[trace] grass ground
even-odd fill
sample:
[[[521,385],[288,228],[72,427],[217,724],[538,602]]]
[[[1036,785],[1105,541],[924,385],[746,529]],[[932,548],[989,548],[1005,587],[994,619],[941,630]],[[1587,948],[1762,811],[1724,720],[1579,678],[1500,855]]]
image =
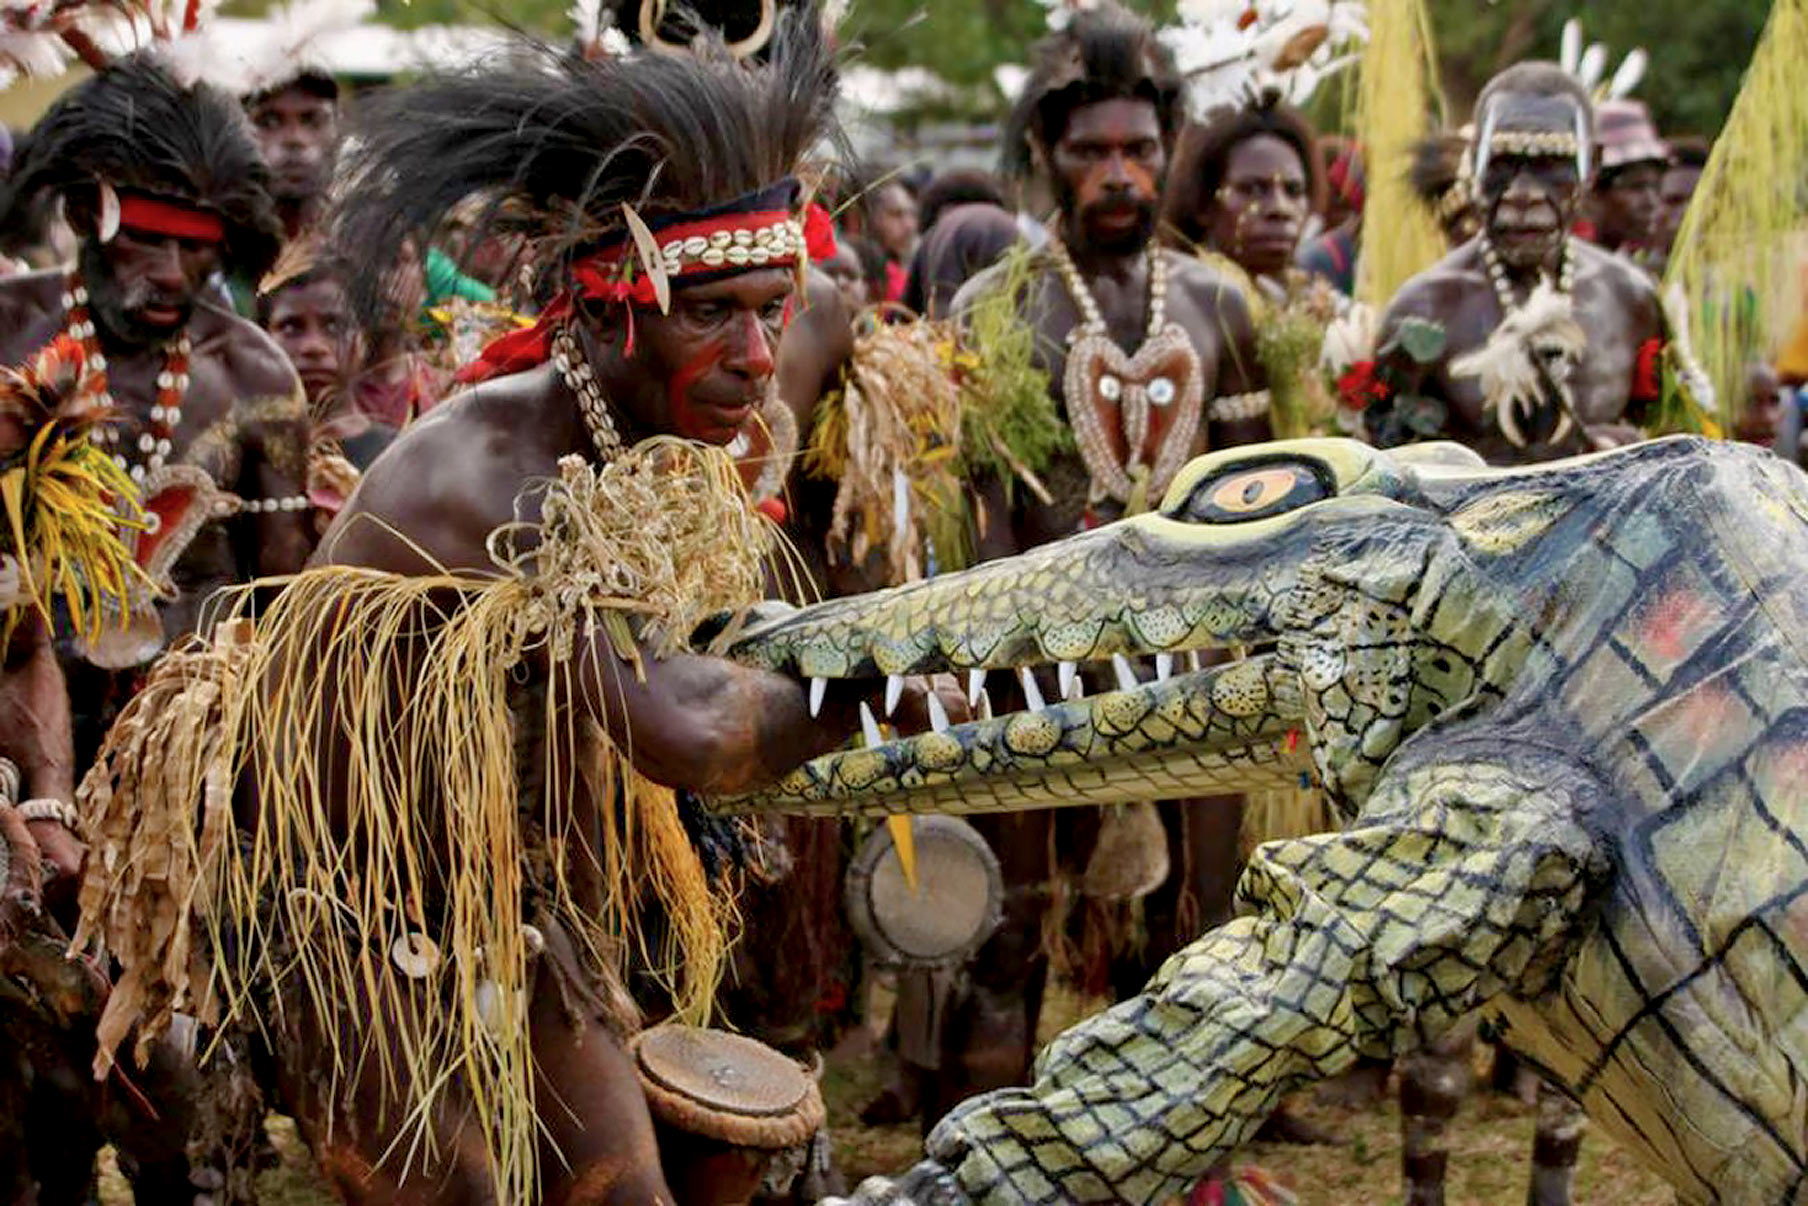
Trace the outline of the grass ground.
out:
[[[1343,1137],[1342,1146],[1310,1148],[1258,1145],[1245,1154],[1297,1193],[1301,1206],[1391,1206],[1400,1202],[1398,1111],[1392,1096],[1377,1107],[1354,1109],[1319,1102],[1306,1095],[1296,1104],[1301,1115]],[[1448,1206],[1518,1206],[1524,1199],[1533,1124],[1532,1111],[1516,1099],[1478,1092],[1467,1102],[1450,1130],[1451,1156],[1447,1193]],[[918,1158],[920,1149],[917,1126],[865,1127],[857,1121],[858,1108],[880,1088],[880,1066],[856,1038],[828,1062],[823,1083],[838,1160],[851,1185],[872,1173],[902,1170]],[[1577,1206],[1666,1206],[1674,1199],[1662,1182],[1597,1132],[1584,1140],[1575,1192]],[[271,1135],[283,1161],[258,1179],[262,1206],[326,1206],[333,1201],[287,1120],[271,1118]],[[1044,1038],[1086,1012],[1077,998],[1056,993],[1044,1018]],[[102,1201],[108,1206],[125,1206],[132,1198],[107,1161],[103,1172]]]

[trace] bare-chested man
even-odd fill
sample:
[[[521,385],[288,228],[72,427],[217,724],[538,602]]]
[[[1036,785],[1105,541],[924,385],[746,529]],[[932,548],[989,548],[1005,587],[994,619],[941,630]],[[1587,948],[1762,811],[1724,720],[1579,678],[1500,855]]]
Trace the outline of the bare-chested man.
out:
[[[474,193],[511,204],[511,221],[531,224],[547,284],[558,290],[536,327],[493,344],[470,375],[478,382],[408,429],[370,466],[306,573],[287,590],[333,589],[346,604],[370,582],[494,569],[492,535],[514,522],[541,519],[542,486],[574,458],[593,466],[617,463],[647,436],[677,436],[725,447],[771,394],[776,340],[806,258],[824,249],[792,173],[829,124],[836,72],[816,20],[783,17],[770,63],[744,68],[707,36],[693,54],[637,54],[594,62],[551,56],[533,70],[506,67],[427,83],[376,101],[366,112],[334,238],[385,264],[404,238],[430,239],[451,210]],[[275,1039],[283,1098],[343,1194],[356,1201],[514,1201],[532,1183],[543,1201],[581,1203],[672,1201],[633,1064],[599,999],[611,978],[608,957],[586,940],[601,917],[541,916],[552,862],[573,879],[608,874],[585,836],[546,832],[529,785],[453,800],[429,776],[418,797],[386,792],[380,801],[410,849],[461,850],[453,806],[520,810],[523,898],[489,890],[472,907],[520,909],[498,924],[532,923],[545,955],[526,964],[522,1025],[503,1039],[519,1060],[499,1074],[437,1052],[383,1080],[379,1061],[334,1062],[373,1049],[400,1050],[410,1032],[489,1007],[445,975],[464,962],[507,958],[492,945],[473,952],[446,897],[453,868],[436,867],[416,921],[421,942],[325,984],[283,986],[288,1025]],[[542,774],[555,806],[599,827],[629,805],[629,794],[531,769],[591,740],[578,725],[599,724],[639,777],[681,791],[734,791],[776,775],[854,728],[853,700],[832,694],[815,709],[798,681],[683,652],[660,657],[622,631],[600,624],[579,628],[569,655],[537,646],[515,666],[511,691],[569,700],[569,709],[517,709],[522,780]],[[318,857],[336,866],[340,840],[359,864],[361,802],[337,741],[380,740],[357,715],[323,742],[317,800],[333,831]],[[389,1144],[418,1122],[436,1139],[408,1160]],[[419,779],[415,750],[393,750],[376,773]],[[474,727],[495,722],[476,682],[458,698]],[[422,623],[423,639],[469,619],[463,604]],[[408,699],[431,666],[391,664]],[[603,890],[628,894],[654,872],[638,864]],[[531,1110],[501,1119],[482,1107],[505,1093]],[[286,814],[263,789],[258,824],[268,833]],[[296,675],[358,672],[326,654]],[[381,280],[353,283],[363,307],[381,303]],[[394,1005],[372,1030],[366,992]],[[423,998],[408,995],[406,975],[437,985]]]
[[[1476,105],[1475,173],[1483,232],[1403,287],[1383,317],[1375,381],[1364,419],[1371,438],[1384,446],[1431,437],[1459,439],[1496,464],[1552,459],[1635,441],[1644,406],[1656,399],[1655,374],[1664,329],[1659,301],[1649,277],[1628,262],[1569,235],[1589,180],[1593,140],[1592,109],[1583,86],[1555,65],[1528,61],[1507,69],[1488,83]]]
[[[215,303],[207,281],[223,266],[261,273],[275,252],[278,228],[248,125],[235,100],[207,87],[186,88],[148,53],[123,59],[65,94],[38,123],[9,183],[8,208],[28,207],[46,193],[58,194],[81,243],[74,267],[0,281],[0,364],[19,366],[61,335],[80,348],[90,370],[102,373],[115,417],[97,435],[145,496],[156,526],[135,538],[141,564],[176,587],[174,598],[141,601],[129,629],[110,623],[94,643],[77,649],[68,637],[62,673],[50,655],[49,631],[22,623],[1,669],[0,752],[22,768],[17,798],[71,805],[78,774],[112,715],[132,691],[133,668],[174,636],[194,628],[203,599],[218,585],[299,569],[310,547],[300,512],[306,453],[305,415],[295,374],[271,340]],[[143,1192],[168,1194],[190,1181],[180,1121],[166,1111],[160,1121],[165,1148],[125,1160]],[[29,822],[38,846],[58,872],[72,875],[82,851],[60,819],[46,814]],[[62,1085],[73,1116],[90,1109],[87,1069],[37,1069],[41,1085]],[[165,487],[188,487],[184,473],[210,484],[197,505],[184,508]],[[75,1193],[85,1192],[88,1167],[69,1154]],[[47,1104],[39,1116],[53,1128],[76,1126]]]
[[[37,124],[9,183],[11,205],[25,205],[45,192],[59,193],[81,244],[74,267],[0,281],[0,363],[16,364],[60,334],[76,336],[102,362],[119,421],[104,433],[108,448],[151,498],[190,464],[243,504],[235,519],[202,524],[183,554],[167,532],[152,569],[170,574],[178,593],[160,605],[161,630],[134,631],[134,644],[88,653],[119,670],[145,661],[167,640],[194,629],[206,597],[218,586],[300,568],[311,545],[302,510],[308,441],[305,405],[295,372],[268,336],[220,306],[209,282],[223,266],[261,275],[276,253],[278,229],[255,144],[237,102],[207,86],[185,87],[149,53],[131,56],[66,94]],[[130,685],[124,674],[84,675],[73,684],[79,762],[84,761]]]
[[[1173,472],[1206,447],[1267,439],[1269,431],[1248,313],[1239,294],[1203,264],[1158,245],[1154,238],[1160,195],[1182,114],[1182,79],[1146,21],[1111,3],[1077,13],[1066,28],[1046,38],[1007,128],[1007,165],[1050,189],[1059,211],[1019,303],[1020,314],[1036,331],[1037,358],[1078,445],[1042,475],[1053,501],[1044,505],[1019,486],[1015,506],[1006,506],[1001,490],[988,487],[982,557],[1005,556],[1157,503]],[[1028,1072],[1047,964],[1041,948],[1051,878],[1049,814],[973,818],[1001,858],[1007,886],[1004,924],[969,965],[970,989],[950,1012],[922,1106],[925,1124],[973,1092],[1021,1082]],[[1236,818],[1207,807],[1167,856],[1176,868],[1196,866],[1183,844],[1235,841]],[[957,316],[998,285],[1009,265],[999,265],[967,282],[951,307]],[[1083,856],[1093,845],[1089,833],[1058,842]],[[1096,829],[1091,812],[1060,823]],[[1040,691],[1053,699],[1060,686],[1048,681]]]

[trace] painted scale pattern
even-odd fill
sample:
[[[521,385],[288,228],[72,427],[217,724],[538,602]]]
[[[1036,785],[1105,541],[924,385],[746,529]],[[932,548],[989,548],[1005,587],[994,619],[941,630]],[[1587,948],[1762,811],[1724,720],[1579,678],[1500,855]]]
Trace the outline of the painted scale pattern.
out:
[[[1169,960],[1143,994],[1073,1028],[1042,1053],[1034,1085],[994,1092],[961,1105],[928,1138],[929,1160],[893,1186],[886,1201],[1153,1202],[1182,1191],[1252,1134],[1284,1093],[1369,1057],[1405,1053],[1479,1007],[1507,1044],[1580,1102],[1601,1127],[1666,1174],[1684,1202],[1808,1202],[1808,477],[1758,450],[1679,439],[1525,471],[1494,471],[1367,452],[1372,469],[1337,475],[1341,496],[1301,509],[1263,569],[1294,558],[1294,584],[1272,605],[1279,669],[1298,674],[1312,760],[1348,819],[1344,831],[1261,847],[1238,890],[1253,914],[1214,931]],[[1217,531],[1193,544],[1200,578],[1232,579]],[[857,645],[843,631],[860,600],[842,601],[835,620],[840,658]],[[790,626],[785,639],[808,644],[808,624]],[[986,567],[1002,582],[1011,562]]]

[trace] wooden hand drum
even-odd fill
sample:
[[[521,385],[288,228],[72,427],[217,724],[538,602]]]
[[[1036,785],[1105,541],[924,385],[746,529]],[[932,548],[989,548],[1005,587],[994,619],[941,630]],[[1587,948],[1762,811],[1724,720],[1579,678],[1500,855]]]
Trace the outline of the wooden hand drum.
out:
[[[665,1023],[642,1032],[628,1042],[656,1126],[666,1178],[679,1206],[739,1206],[752,1198],[770,1161],[781,1151],[806,1143],[822,1124],[826,1112],[814,1078],[797,1063],[757,1040],[721,1031]]]

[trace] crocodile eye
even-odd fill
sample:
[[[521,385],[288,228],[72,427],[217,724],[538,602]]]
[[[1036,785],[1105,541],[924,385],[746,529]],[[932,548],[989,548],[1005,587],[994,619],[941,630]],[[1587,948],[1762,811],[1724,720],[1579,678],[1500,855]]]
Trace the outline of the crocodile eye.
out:
[[[1195,523],[1217,524],[1236,523],[1270,517],[1331,496],[1332,491],[1321,468],[1309,462],[1279,461],[1231,466],[1199,482],[1172,518]]]

